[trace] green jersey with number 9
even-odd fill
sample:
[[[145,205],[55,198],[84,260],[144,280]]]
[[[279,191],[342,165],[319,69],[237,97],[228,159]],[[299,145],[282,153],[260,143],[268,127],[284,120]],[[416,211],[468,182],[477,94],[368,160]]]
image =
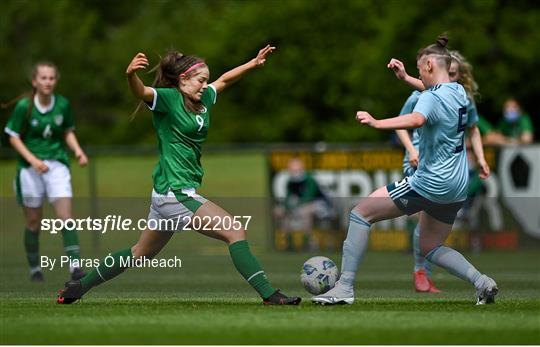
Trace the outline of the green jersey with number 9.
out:
[[[36,94],[32,101],[34,104],[30,113],[28,112],[29,102],[31,102],[29,97],[21,99],[16,105],[5,127],[5,132],[12,136],[20,137],[28,149],[32,153],[41,160],[56,160],[69,166],[69,161],[65,146],[65,132],[74,128],[72,115],[68,100],[64,97],[55,93],[52,97],[50,106],[44,107],[40,105]],[[26,167],[30,165],[23,157],[19,155],[18,160],[20,167]]]
[[[198,188],[202,182],[203,172],[200,160],[201,156],[201,145],[206,140],[210,122],[210,109],[215,104],[217,95],[214,85],[209,85],[202,95],[201,100],[204,107],[200,114],[194,114],[185,108],[183,96],[177,88],[154,88],[154,98],[152,103],[148,105],[153,112],[153,124],[158,136],[158,144],[159,160],[153,172],[153,185],[156,192],[165,195],[170,189],[174,192],[186,188]]]

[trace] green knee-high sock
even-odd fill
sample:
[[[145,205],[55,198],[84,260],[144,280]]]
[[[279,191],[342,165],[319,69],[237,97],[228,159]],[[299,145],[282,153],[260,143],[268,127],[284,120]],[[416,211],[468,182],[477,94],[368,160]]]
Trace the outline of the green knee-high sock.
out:
[[[125,271],[126,267],[120,266],[125,264],[126,260],[132,256],[131,247],[116,252],[108,256],[101,261],[98,267],[94,268],[93,270],[80,280],[84,293],[96,286],[115,277]],[[122,265],[121,262],[121,257],[122,259]]]
[[[248,242],[246,240],[242,240],[229,245],[229,249],[232,261],[238,271],[259,294],[264,299],[269,297],[276,291],[269,282],[266,275],[257,260],[250,251]]]
[[[80,249],[78,235],[76,230],[71,230],[63,229],[62,233],[64,248],[67,256],[72,260],[80,260]]]
[[[28,262],[32,270],[39,268],[39,233],[31,231],[30,229],[26,228],[24,234],[24,245],[27,257]]]

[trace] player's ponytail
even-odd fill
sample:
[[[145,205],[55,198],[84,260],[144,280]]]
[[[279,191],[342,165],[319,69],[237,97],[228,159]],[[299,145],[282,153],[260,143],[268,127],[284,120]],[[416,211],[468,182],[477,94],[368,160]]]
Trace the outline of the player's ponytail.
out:
[[[417,56],[417,60],[418,60],[425,56],[434,56],[439,63],[449,69],[451,62],[451,57],[449,52],[446,47],[449,40],[447,35],[444,33],[437,37],[436,42],[426,47],[419,50]]]
[[[12,99],[5,102],[0,103],[0,108],[3,109],[8,109],[22,99],[28,97],[30,101],[31,100],[32,100],[35,94],[35,90],[34,88],[30,91],[28,91],[23,93]],[[31,105],[29,105],[29,114],[31,111]]]
[[[28,104],[26,113],[26,117],[27,121],[24,122],[22,128],[20,132],[21,137],[24,136],[27,126],[28,121],[30,118],[34,105],[34,98],[37,92],[36,88],[32,86],[31,90],[23,93],[16,97],[6,102],[0,103],[0,108],[5,109],[9,108],[24,98],[28,98]],[[38,73],[39,68],[44,66],[52,68],[55,70],[56,78],[59,79],[60,75],[58,69],[55,64],[48,61],[42,61],[35,63],[29,75],[31,83],[36,77]]]
[[[442,48],[445,48],[449,40],[446,34],[443,34],[439,35],[436,41],[436,44]]]
[[[467,93],[468,97],[474,101],[476,99],[480,97],[479,89],[478,85],[474,79],[472,65],[461,55],[459,51],[455,50],[454,51],[450,51],[451,59],[458,64],[459,78],[458,82],[463,86]]]
[[[152,68],[147,72],[150,73],[156,73],[154,80],[151,85],[152,87],[156,87],[161,79],[161,75],[160,64],[158,64]],[[130,117],[130,121],[133,121],[140,110],[143,107],[144,103],[143,101],[139,101],[135,110],[131,113]]]
[[[151,87],[162,88],[179,88],[180,76],[188,78],[191,76],[197,66],[205,65],[204,60],[195,56],[191,56],[185,55],[177,51],[170,50],[162,58],[160,55],[160,63],[153,67],[148,73],[157,73]],[[201,101],[194,101],[185,95],[181,91],[186,109],[194,113],[200,113],[204,108]],[[142,100],[130,117],[132,121],[135,117],[136,113],[139,111],[143,104]]]
[[[37,92],[36,88],[32,87],[30,91],[25,92],[14,98],[6,102],[0,103],[0,108],[7,109],[21,100],[28,97],[28,106],[26,114],[26,117],[29,118],[32,112],[34,104],[33,100]],[[34,64],[29,75],[30,83],[37,77],[38,71],[40,67],[49,67],[55,69],[56,78],[58,79],[60,78],[60,74],[56,65],[49,61],[40,61]]]

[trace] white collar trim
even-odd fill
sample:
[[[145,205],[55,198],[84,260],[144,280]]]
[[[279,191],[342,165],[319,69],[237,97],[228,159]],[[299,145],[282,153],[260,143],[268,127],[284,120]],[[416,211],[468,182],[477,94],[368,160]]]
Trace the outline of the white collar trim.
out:
[[[50,112],[54,107],[55,103],[55,96],[54,93],[51,97],[51,101],[49,105],[48,106],[44,106],[40,104],[38,94],[34,95],[34,104],[38,111],[43,114]]]

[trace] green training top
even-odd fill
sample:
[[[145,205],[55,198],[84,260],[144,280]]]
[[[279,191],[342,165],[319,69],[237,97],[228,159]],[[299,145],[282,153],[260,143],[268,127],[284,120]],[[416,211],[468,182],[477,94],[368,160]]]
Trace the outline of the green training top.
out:
[[[490,123],[483,117],[479,115],[478,119],[477,126],[479,130],[481,135],[484,136],[491,132],[492,132],[492,127]]]
[[[34,98],[31,113],[28,112],[30,98],[26,97],[20,100],[16,105],[8,121],[4,130],[11,136],[16,136],[21,138],[26,146],[35,156],[41,160],[56,160],[69,166],[69,160],[65,145],[65,131],[74,129],[74,125],[69,101],[64,97],[58,94],[54,94],[49,107],[43,108],[39,103],[37,95]],[[18,163],[20,167],[26,167],[30,165],[22,156],[18,155]]]
[[[300,205],[314,201],[318,199],[326,200],[326,197],[321,190],[316,180],[311,174],[306,172],[302,177],[295,179],[291,177],[287,183],[286,190],[285,208],[288,210],[294,209],[300,206]]]
[[[504,135],[511,138],[518,138],[524,133],[533,133],[533,126],[530,118],[528,114],[523,113],[515,122],[511,123],[502,118],[497,125],[497,129]]]
[[[206,140],[210,122],[210,109],[215,104],[217,94],[214,86],[210,85],[203,94],[201,100],[205,110],[200,114],[195,114],[190,112],[185,108],[183,96],[176,88],[154,88],[154,100],[150,108],[153,112],[153,124],[158,136],[158,144],[159,160],[153,172],[153,185],[156,192],[165,195],[169,189],[175,192],[184,188],[198,188],[202,182],[203,172],[200,160],[202,143]]]

